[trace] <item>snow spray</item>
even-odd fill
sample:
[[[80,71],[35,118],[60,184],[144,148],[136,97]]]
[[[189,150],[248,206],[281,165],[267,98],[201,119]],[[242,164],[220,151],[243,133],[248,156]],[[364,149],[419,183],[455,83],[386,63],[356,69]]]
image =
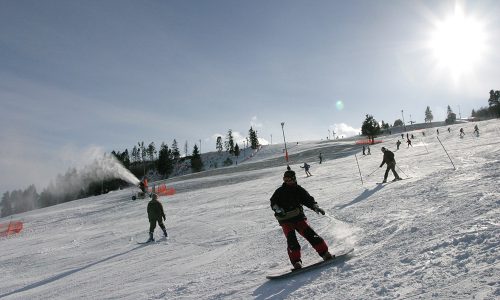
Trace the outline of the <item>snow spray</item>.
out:
[[[128,170],[117,160],[115,156],[111,154],[110,155],[102,154],[97,152],[93,155],[95,160],[90,164],[84,167],[82,171],[83,174],[92,175],[93,179],[103,180],[117,178],[119,178],[134,185],[139,184],[140,180]]]

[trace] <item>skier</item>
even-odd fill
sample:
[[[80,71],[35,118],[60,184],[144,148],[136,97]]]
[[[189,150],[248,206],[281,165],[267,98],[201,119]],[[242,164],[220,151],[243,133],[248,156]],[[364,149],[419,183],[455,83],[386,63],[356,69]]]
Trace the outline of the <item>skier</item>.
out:
[[[479,130],[477,124],[474,126],[474,132],[472,132],[478,136],[479,136]]]
[[[166,239],[167,235],[168,237],[165,226],[163,222],[166,218],[162,204],[158,200],[158,194],[152,194],[152,198],[147,205],[147,209],[148,217],[150,225],[149,232],[149,238],[147,242],[151,242],[154,241],[153,233],[157,223],[162,230]]]
[[[400,140],[398,138],[397,144],[396,142],[397,149],[398,151],[401,144]]]
[[[365,149],[366,149],[364,145],[363,144],[362,150],[362,154],[365,155],[367,155],[365,153]]]
[[[459,136],[461,137],[465,136],[465,134],[463,128],[460,128],[460,132]]]
[[[380,166],[380,168],[385,164],[387,164],[387,166],[384,177],[383,183],[386,183],[389,171],[390,169],[395,177],[396,178],[392,181],[402,180],[401,179],[395,170],[396,163],[393,152],[389,150],[382,146],[381,150],[384,154],[383,156],[383,160]]]
[[[301,247],[297,239],[296,231],[306,239],[323,259],[328,260],[336,257],[328,251],[328,247],[324,240],[308,225],[306,217],[303,210],[303,205],[319,214],[325,215],[325,211],[319,207],[315,200],[304,188],[297,184],[295,172],[291,170],[287,170],[284,174],[283,179],[283,184],[275,191],[270,200],[270,205],[275,213],[274,216],[278,221],[282,229],[287,241],[287,250],[289,257],[291,263],[296,270],[302,268],[301,253]]]
[[[411,145],[413,148],[412,143],[410,139],[407,139],[407,144],[408,144],[407,148],[409,148]]]
[[[308,165],[305,161],[303,166],[301,166],[299,167],[304,169],[307,176],[308,177],[313,175],[309,172],[310,166],[311,165]]]
[[[323,163],[322,162],[323,156],[322,158],[322,154],[320,151],[319,156],[319,164]]]
[[[439,129],[436,129],[437,135],[439,135]]]
[[[369,145],[367,145],[367,155],[371,155],[371,151]]]
[[[447,129],[450,134],[451,132],[451,130],[449,126],[448,129]]]

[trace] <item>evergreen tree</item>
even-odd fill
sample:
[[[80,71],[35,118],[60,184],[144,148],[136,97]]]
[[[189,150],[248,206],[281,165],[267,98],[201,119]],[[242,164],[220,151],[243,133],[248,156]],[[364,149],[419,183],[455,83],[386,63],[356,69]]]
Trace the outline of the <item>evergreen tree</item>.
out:
[[[132,158],[133,162],[139,162],[140,158],[140,150],[136,147],[138,146],[134,146],[132,150]]]
[[[226,151],[230,153],[230,154],[234,154],[234,140],[232,135],[232,131],[230,128],[226,137],[225,145]]]
[[[151,142],[148,146],[147,150],[146,150],[148,158],[149,156],[149,161],[153,161],[155,157],[156,149],[154,142]]]
[[[240,153],[240,150],[238,145],[236,142],[234,149],[234,155],[237,157],[239,157]]]
[[[176,139],[174,139],[172,143],[171,149],[173,158],[174,160],[178,160],[180,157],[180,153]]]
[[[189,156],[188,155],[188,142],[186,139],[184,146],[185,157]]]
[[[401,119],[397,119],[397,121],[396,119],[393,125],[393,127],[402,126],[404,125],[403,121]]]
[[[488,102],[490,108],[493,114],[494,114],[498,117],[500,117],[500,91],[496,91],[492,90],[490,92],[490,96]]]
[[[427,122],[431,123],[433,119],[433,115],[431,110],[429,106],[427,106],[425,113],[425,122]]]
[[[14,213],[13,210],[11,201],[10,197],[10,193],[8,191],[4,193],[2,197],[2,205],[1,214],[0,216],[3,217],[8,216]]]
[[[172,151],[168,149],[168,147],[164,144],[166,143],[162,143],[160,149],[158,157],[157,165],[158,171],[162,176],[168,177],[171,173],[173,169],[173,162],[172,157],[173,159]]]
[[[378,135],[379,135],[381,130],[379,125],[377,121],[373,118],[373,116],[367,114],[365,119],[362,125],[362,134],[367,136],[368,138],[372,140],[372,143],[374,143],[374,138]]]
[[[456,114],[452,112],[451,108],[448,104],[447,111],[447,117],[445,121],[446,124],[451,124],[455,123],[456,119]]]
[[[259,147],[259,143],[257,135],[257,132],[253,130],[252,126],[249,130],[249,136],[250,144],[252,149],[257,149]]]
[[[218,136],[217,139],[216,144],[216,148],[219,153],[221,153],[223,149],[222,141],[222,137],[220,136]]]
[[[193,150],[191,158],[191,167],[193,172],[199,172],[203,169],[203,165],[199,151],[198,146],[195,144],[193,148]]]

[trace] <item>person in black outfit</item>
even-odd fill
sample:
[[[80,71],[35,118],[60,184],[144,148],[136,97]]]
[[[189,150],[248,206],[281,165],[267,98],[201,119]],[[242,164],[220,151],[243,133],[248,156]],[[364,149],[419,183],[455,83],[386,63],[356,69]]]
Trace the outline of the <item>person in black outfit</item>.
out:
[[[296,270],[302,267],[301,254],[301,248],[296,235],[296,231],[306,239],[313,247],[320,256],[325,260],[333,259],[335,256],[328,251],[328,247],[324,240],[308,225],[306,217],[303,210],[303,205],[319,214],[325,215],[325,211],[319,207],[315,200],[304,188],[297,184],[296,180],[295,171],[289,170],[284,173],[283,180],[283,184],[275,191],[270,200],[270,205],[275,213],[274,215],[282,228],[287,241],[287,250],[290,261]]]
[[[392,181],[402,180],[401,179],[395,170],[396,163],[393,152],[389,150],[382,146],[381,150],[384,154],[383,156],[383,160],[380,166],[381,168],[385,163],[387,166],[384,177],[383,183],[386,183],[389,171],[390,169],[395,177],[396,178]]]
[[[162,204],[158,200],[158,194],[152,194],[152,198],[147,205],[147,209],[148,217],[150,225],[149,234],[149,238],[148,242],[154,241],[153,234],[157,223],[163,232],[165,237],[168,237],[165,226],[163,222],[166,218]]]

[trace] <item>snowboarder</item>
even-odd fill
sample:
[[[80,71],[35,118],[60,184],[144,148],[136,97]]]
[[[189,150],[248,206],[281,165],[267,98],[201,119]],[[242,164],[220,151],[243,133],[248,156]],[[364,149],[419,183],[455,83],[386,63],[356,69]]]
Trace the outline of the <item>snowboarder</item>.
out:
[[[465,134],[463,128],[460,128],[460,132],[459,136],[461,137],[465,136]]]
[[[301,166],[299,167],[304,169],[307,176],[308,177],[313,175],[309,172],[310,166],[311,165],[308,165],[305,161],[303,166]]]
[[[384,177],[383,183],[386,183],[389,171],[390,169],[395,177],[394,181],[401,180],[401,179],[395,170],[396,163],[393,152],[389,150],[382,146],[381,150],[384,154],[383,156],[383,160],[380,166],[380,168],[385,164],[387,164],[387,166]]]
[[[297,184],[295,172],[291,170],[287,170],[284,174],[283,179],[283,184],[275,191],[270,200],[270,205],[274,212],[274,215],[282,229],[287,241],[287,250],[290,261],[295,269],[299,269],[302,267],[301,254],[301,247],[297,239],[296,231],[306,239],[313,247],[320,256],[325,260],[333,259],[335,256],[328,251],[328,247],[325,241],[308,225],[306,217],[303,210],[303,205],[319,214],[325,215],[325,211],[319,207],[315,200],[304,188]]]
[[[154,241],[153,233],[157,223],[162,230],[166,239],[167,235],[168,237],[165,226],[163,222],[166,218],[162,204],[158,200],[158,194],[152,194],[152,198],[147,205],[147,209],[148,217],[150,225],[149,232],[149,238],[147,242],[151,242]]]
[[[323,160],[322,155],[322,154],[320,151],[319,156],[319,164],[323,163],[322,162],[322,158]]]
[[[397,144],[396,142],[397,149],[398,151],[401,144],[400,140],[398,138]]]

